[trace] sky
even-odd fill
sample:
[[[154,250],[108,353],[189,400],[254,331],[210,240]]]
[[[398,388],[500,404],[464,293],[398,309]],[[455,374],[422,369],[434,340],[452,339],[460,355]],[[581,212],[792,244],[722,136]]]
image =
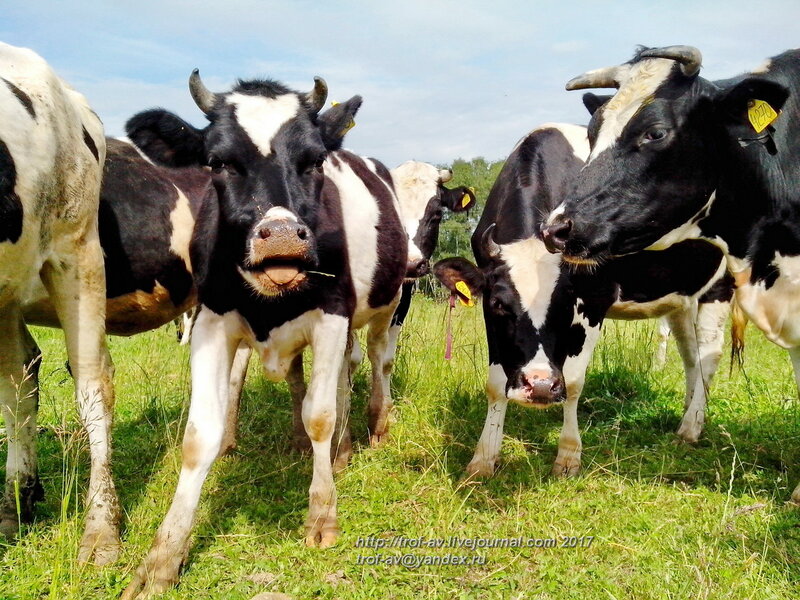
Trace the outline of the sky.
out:
[[[766,58],[800,44],[800,4],[799,0],[651,1],[514,1],[424,0],[383,1],[161,0],[115,1],[100,0],[32,1],[0,4],[0,41],[33,49],[45,58],[64,79],[85,95],[104,122],[107,135],[123,136],[126,119],[141,110],[161,105],[200,127],[205,119],[190,98],[186,81],[195,66],[210,90],[224,92],[239,78],[270,77],[301,91],[311,90],[315,74],[327,79],[331,100],[342,101],[359,93],[365,100],[344,145],[359,154],[375,157],[392,167],[410,158],[445,165],[457,158],[503,159],[523,135],[543,122],[587,123],[580,92],[565,92],[564,83],[584,71],[629,60],[636,46],[694,45],[703,52],[703,76],[712,79],[729,77],[760,65]]]

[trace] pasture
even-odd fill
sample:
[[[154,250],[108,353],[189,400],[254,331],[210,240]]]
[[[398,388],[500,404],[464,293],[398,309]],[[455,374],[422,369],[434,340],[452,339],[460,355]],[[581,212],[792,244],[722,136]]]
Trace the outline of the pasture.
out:
[[[454,315],[454,358],[443,361],[446,303],[417,295],[404,329],[393,383],[396,405],[391,439],[380,449],[368,448],[364,408],[368,385],[366,360],[354,377],[354,459],[337,478],[342,535],[336,547],[322,551],[303,547],[302,533],[312,461],[291,451],[291,406],[286,385],[268,383],[253,360],[243,399],[238,451],[216,462],[203,492],[188,563],[179,587],[163,596],[168,599],[248,599],[261,592],[281,592],[295,598],[384,599],[567,599],[794,598],[800,569],[800,509],[785,503],[800,476],[800,414],[788,356],[750,327],[744,372],[730,374],[724,360],[710,397],[706,434],[695,448],[677,443],[674,435],[683,405],[683,374],[673,345],[664,370],[652,366],[656,322],[608,323],[592,362],[579,414],[584,446],[582,474],[570,481],[550,478],[560,424],[560,410],[526,411],[514,405],[509,408],[501,466],[491,481],[465,481],[462,475],[484,423],[486,354],[480,309],[457,308]],[[33,331],[43,350],[39,451],[46,498],[17,544],[0,546],[0,599],[105,599],[118,597],[144,555],[172,497],[180,464],[179,446],[189,398],[188,348],[176,345],[174,328],[167,327],[132,338],[109,338],[117,372],[113,472],[123,508],[123,552],[119,563],[102,569],[77,565],[74,559],[83,524],[81,503],[89,471],[86,439],[79,424],[60,331],[37,329]],[[556,538],[555,548],[361,548],[366,538]],[[379,553],[385,556],[481,555],[483,564],[407,567],[363,562]],[[573,547],[562,547],[562,536],[584,537]]]

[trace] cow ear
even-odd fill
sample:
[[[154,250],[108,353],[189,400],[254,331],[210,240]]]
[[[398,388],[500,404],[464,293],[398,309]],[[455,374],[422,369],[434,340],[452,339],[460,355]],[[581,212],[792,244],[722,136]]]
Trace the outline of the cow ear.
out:
[[[155,109],[136,114],[126,124],[125,129],[130,140],[149,158],[154,162],[168,167],[181,167],[206,164],[204,145],[204,131],[196,128],[174,114],[162,109]]]
[[[465,304],[469,304],[474,296],[482,294],[486,285],[484,276],[480,269],[468,260],[458,257],[442,259],[434,265],[433,272],[436,278],[452,293],[456,294]]]
[[[335,151],[342,147],[343,139],[347,132],[355,126],[355,122],[354,118],[361,106],[363,101],[361,97],[357,95],[343,103],[336,103],[318,117],[318,122],[324,145],[328,151]]]
[[[613,95],[599,95],[589,92],[588,92],[583,95],[582,99],[583,103],[591,116],[603,105],[613,97]]]
[[[789,96],[789,90],[779,83],[759,77],[748,77],[729,88],[723,89],[714,101],[718,112],[722,114],[727,124],[740,125],[744,124],[760,133],[770,123],[774,120]]]
[[[442,204],[454,212],[460,212],[467,211],[473,207],[476,201],[475,191],[471,188],[463,186],[451,189],[445,188],[442,197]]]

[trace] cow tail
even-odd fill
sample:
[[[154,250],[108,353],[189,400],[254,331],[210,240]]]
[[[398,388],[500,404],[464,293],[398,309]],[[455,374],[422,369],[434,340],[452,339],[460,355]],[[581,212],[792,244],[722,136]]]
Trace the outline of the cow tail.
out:
[[[730,371],[731,375],[735,364],[740,371],[743,367],[745,344],[745,331],[748,321],[747,316],[737,300],[735,293],[731,301],[731,313],[732,317],[731,326],[731,354]]]

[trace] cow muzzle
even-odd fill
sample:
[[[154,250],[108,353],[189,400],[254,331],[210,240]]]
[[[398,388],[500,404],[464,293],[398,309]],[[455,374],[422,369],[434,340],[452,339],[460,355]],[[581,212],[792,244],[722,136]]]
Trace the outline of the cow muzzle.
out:
[[[420,259],[412,259],[407,261],[406,274],[405,273],[406,278],[413,279],[421,277],[430,273],[430,265],[428,259],[422,258]]]
[[[316,267],[316,246],[313,234],[309,228],[296,220],[282,219],[272,219],[258,223],[249,241],[249,247],[244,267],[239,269],[243,276],[258,292],[268,296],[278,295],[301,288],[308,278],[307,271]]]
[[[535,408],[545,408],[563,402],[566,398],[566,388],[562,374],[558,372],[550,372],[542,370],[533,370],[529,372],[519,371],[515,377],[508,382],[506,393],[508,399],[512,400],[523,406]]]

